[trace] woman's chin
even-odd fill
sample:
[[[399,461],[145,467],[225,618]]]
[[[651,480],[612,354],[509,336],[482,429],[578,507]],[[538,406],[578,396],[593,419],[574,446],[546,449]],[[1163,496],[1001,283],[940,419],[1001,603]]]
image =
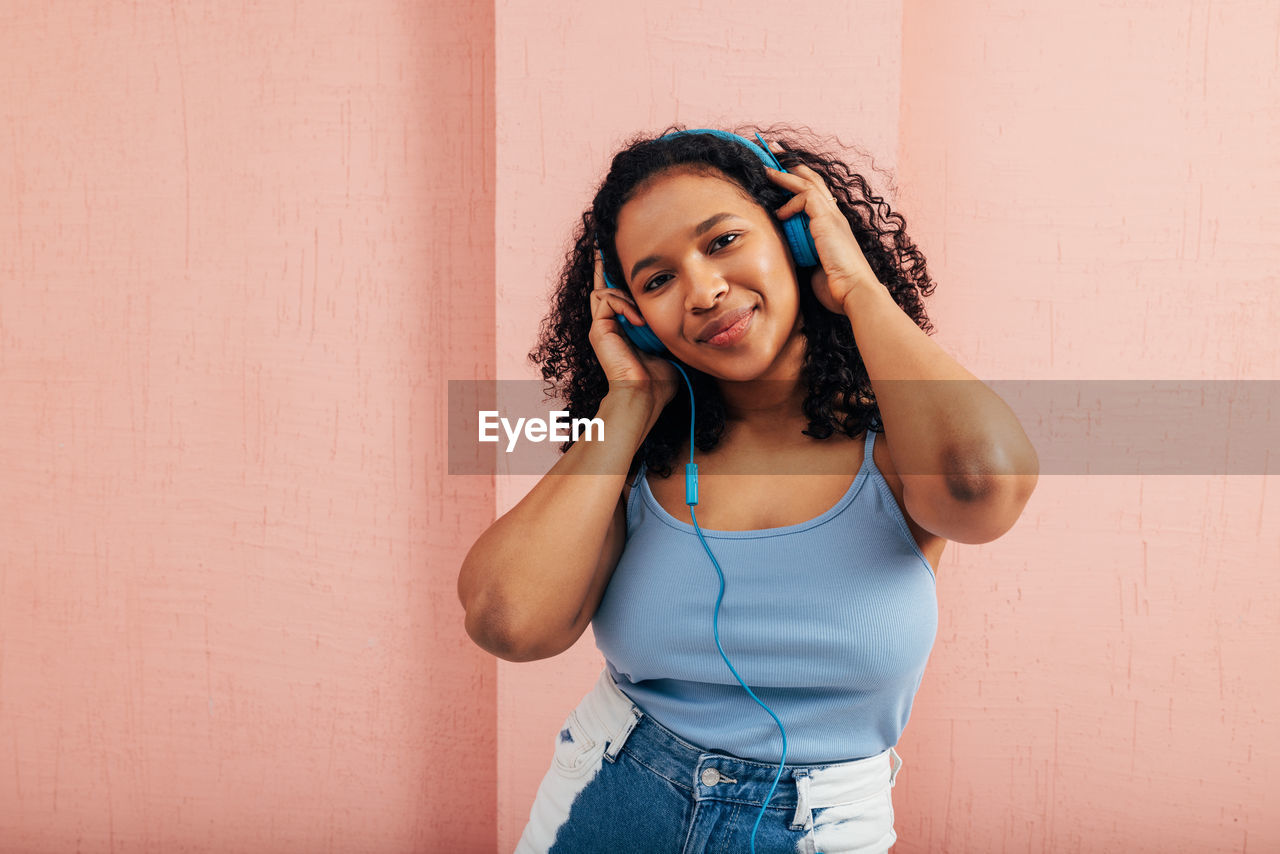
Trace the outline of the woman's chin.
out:
[[[704,359],[694,366],[702,372],[723,382],[744,383],[766,378],[774,361],[757,354],[735,354],[733,358],[711,359]]]
[[[788,356],[790,339],[774,342],[764,329],[755,329],[753,335],[732,347],[718,347],[699,343],[676,355],[681,362],[723,382],[743,383],[761,380],[795,380],[803,363],[803,336],[797,331],[799,348],[794,359]],[[795,361],[794,370],[788,371],[785,364]]]

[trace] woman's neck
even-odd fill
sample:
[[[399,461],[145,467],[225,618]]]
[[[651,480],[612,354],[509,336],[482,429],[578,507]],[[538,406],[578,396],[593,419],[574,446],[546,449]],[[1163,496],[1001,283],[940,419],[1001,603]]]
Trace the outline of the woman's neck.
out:
[[[801,377],[807,341],[797,328],[772,366],[761,377],[743,382],[719,381],[718,385],[725,408],[729,428],[752,434],[787,433],[795,432],[795,423],[808,424],[801,407],[808,390]]]
[[[793,381],[775,380],[758,380],[740,383],[720,383],[719,388],[725,406],[726,420],[732,424],[750,427],[788,422],[804,418],[801,407],[807,390],[798,379]]]

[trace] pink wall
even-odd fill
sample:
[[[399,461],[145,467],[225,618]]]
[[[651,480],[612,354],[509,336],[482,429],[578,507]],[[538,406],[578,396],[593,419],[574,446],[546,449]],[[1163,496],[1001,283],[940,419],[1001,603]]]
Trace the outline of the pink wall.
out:
[[[497,11],[499,373],[506,378],[534,376],[524,360],[570,228],[621,136],[678,120],[691,125],[794,120],[857,143],[897,173],[902,208],[939,284],[931,309],[940,342],[983,379],[1265,379],[1279,377],[1277,262],[1279,167],[1272,142],[1280,121],[1274,40],[1280,12],[1263,4],[1168,9],[1144,3],[827,3],[808,6],[802,21],[763,4],[699,9],[669,1],[550,17],[542,4],[507,2]],[[1280,621],[1280,521],[1270,479],[1256,476],[1076,476],[1045,476],[1018,527],[992,545],[948,547],[941,562],[939,640],[901,749],[907,764],[896,790],[900,852],[1212,852],[1280,850],[1275,771],[1280,745],[1273,719],[1279,693],[1268,676]],[[564,716],[597,676],[602,662],[589,632],[573,650],[551,661],[499,665],[499,851],[513,848]],[[518,501],[533,478],[499,479],[498,513]]]
[[[907,3],[903,19],[903,96],[899,162],[907,200],[940,283],[934,305],[944,341],[960,361],[982,378],[1279,379],[1280,265],[1280,164],[1274,142],[1280,119],[1276,42],[1280,13],[1275,4],[1017,3]],[[1256,852],[1280,850],[1280,732],[1275,725],[1280,691],[1272,674],[1280,621],[1280,512],[1274,476],[1044,476],[1018,527],[995,544],[951,549],[940,574],[941,621],[937,646],[905,740],[907,769],[896,792],[901,852],[966,851]],[[1179,424],[1153,425],[1152,443]]]
[[[447,476],[443,432],[446,379],[493,375],[493,8],[467,3],[411,5],[363,1],[305,6],[115,3],[7,4],[0,39],[0,671],[0,852],[493,852],[495,843],[494,662],[464,635],[455,590],[457,563],[493,514],[491,481]]]
[[[602,666],[590,635],[556,660],[499,664],[465,639],[454,588],[458,563],[476,534],[527,491],[533,478],[446,475],[445,380],[534,376],[524,360],[571,225],[623,135],[668,124],[798,121],[857,143],[898,176],[897,197],[939,283],[931,309],[940,342],[981,378],[1277,378],[1280,165],[1272,143],[1280,124],[1275,4],[981,3],[810,3],[801,17],[761,4],[699,9],[694,4],[342,3],[310,8],[9,4],[0,53],[0,743],[0,851],[511,851],[563,718]],[[948,547],[941,562],[939,640],[902,745],[896,852],[1280,851],[1273,658],[1280,621],[1280,521],[1271,477],[1044,476],[1019,526],[992,545]]]

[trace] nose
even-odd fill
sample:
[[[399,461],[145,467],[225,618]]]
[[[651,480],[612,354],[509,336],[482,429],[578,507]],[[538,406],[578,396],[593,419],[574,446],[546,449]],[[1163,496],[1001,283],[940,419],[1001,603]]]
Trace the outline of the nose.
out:
[[[686,275],[687,288],[686,293],[686,309],[690,311],[706,310],[713,308],[728,289],[728,285],[714,264],[704,263],[692,265]]]

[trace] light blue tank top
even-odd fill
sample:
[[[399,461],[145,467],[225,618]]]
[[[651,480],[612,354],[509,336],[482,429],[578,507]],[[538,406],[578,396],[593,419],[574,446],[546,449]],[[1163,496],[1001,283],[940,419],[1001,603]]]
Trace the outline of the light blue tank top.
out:
[[[842,499],[820,516],[796,525],[748,531],[701,530],[726,576],[719,620],[720,644],[736,670],[787,728],[787,764],[820,764],[873,756],[896,744],[905,726],[936,635],[937,611],[934,577],[872,455],[875,433],[867,431],[864,462]],[[739,685],[716,649],[712,620],[720,581],[692,526],[668,514],[656,500],[641,469],[627,504],[627,539],[621,556],[592,623],[597,644],[619,688],[656,721],[696,746],[759,761],[780,763],[782,742],[776,723]]]

